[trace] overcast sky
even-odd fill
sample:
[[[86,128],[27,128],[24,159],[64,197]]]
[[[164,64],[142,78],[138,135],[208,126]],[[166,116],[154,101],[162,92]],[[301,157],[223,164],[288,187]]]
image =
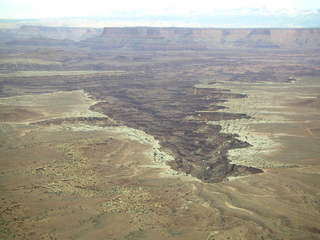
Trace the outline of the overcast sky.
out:
[[[214,13],[215,10],[235,8],[259,8],[280,9],[284,8],[306,10],[313,10],[320,9],[320,0],[130,0],[69,0],[0,0],[0,18],[41,18],[64,17],[89,16],[102,16],[106,17],[112,14],[122,12],[131,12],[132,14],[165,15],[178,15]]]

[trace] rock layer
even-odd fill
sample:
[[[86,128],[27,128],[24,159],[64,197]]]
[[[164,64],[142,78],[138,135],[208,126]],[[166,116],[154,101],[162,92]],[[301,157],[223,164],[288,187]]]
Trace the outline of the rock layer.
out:
[[[12,39],[20,40],[25,39],[38,39],[36,38],[45,39],[66,40],[79,41],[87,39],[92,37],[96,37],[100,35],[103,29],[96,28],[74,27],[57,27],[35,26],[25,26],[21,26],[21,27],[17,29],[4,29],[0,30],[0,36],[5,38]]]
[[[98,41],[104,43],[104,47],[117,48],[155,49],[199,49],[222,48],[298,48],[320,48],[320,29],[232,29],[219,29],[183,28],[129,27],[123,28],[104,28],[103,32]]]

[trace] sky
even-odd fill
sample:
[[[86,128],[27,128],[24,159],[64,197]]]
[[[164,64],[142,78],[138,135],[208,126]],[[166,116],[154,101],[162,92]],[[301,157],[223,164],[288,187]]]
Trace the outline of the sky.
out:
[[[107,17],[117,14],[148,15],[162,15],[183,16],[197,14],[211,14],[216,11],[241,8],[266,8],[270,10],[288,9],[307,10],[316,10],[320,9],[320,0],[153,0],[94,0],[0,0],[0,18],[48,18],[71,17],[85,17],[92,16]]]

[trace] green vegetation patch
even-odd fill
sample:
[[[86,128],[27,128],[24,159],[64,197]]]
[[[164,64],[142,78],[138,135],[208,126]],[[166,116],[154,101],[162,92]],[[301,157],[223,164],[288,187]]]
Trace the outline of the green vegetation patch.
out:
[[[1,240],[12,239],[15,237],[15,234],[10,230],[8,226],[9,222],[4,219],[5,218],[0,217],[0,238]]]

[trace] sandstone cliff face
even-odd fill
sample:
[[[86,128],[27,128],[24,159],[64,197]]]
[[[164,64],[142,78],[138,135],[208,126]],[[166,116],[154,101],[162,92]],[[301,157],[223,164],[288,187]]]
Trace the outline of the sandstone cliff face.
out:
[[[159,50],[166,49],[192,49],[207,48],[205,43],[195,41],[198,40],[193,38],[195,29],[181,28],[161,28],[139,27],[133,27],[131,28],[104,28],[102,35],[97,40],[98,45],[102,47],[111,48],[126,48]]]
[[[8,33],[14,36],[14,38],[19,39],[40,38],[44,38],[60,40],[66,40],[79,41],[94,37],[96,37],[100,35],[103,29],[89,28],[64,27],[55,27],[33,26],[23,26],[18,29],[12,30]]]
[[[85,45],[89,45],[96,48],[109,49],[117,48],[143,50],[193,50],[223,48],[268,48],[297,49],[320,49],[320,29],[238,29],[182,28],[141,27],[106,28],[102,29],[94,28],[56,27],[30,26],[22,26],[21,28],[12,30],[0,30],[0,36],[1,40],[20,41],[31,39],[43,39],[64,40],[81,41]]]
[[[158,49],[187,49],[220,48],[293,48],[320,48],[320,29],[205,29],[183,28],[163,28],[141,27],[134,27],[130,28],[104,28],[103,33],[98,40],[106,47],[115,48]]]

